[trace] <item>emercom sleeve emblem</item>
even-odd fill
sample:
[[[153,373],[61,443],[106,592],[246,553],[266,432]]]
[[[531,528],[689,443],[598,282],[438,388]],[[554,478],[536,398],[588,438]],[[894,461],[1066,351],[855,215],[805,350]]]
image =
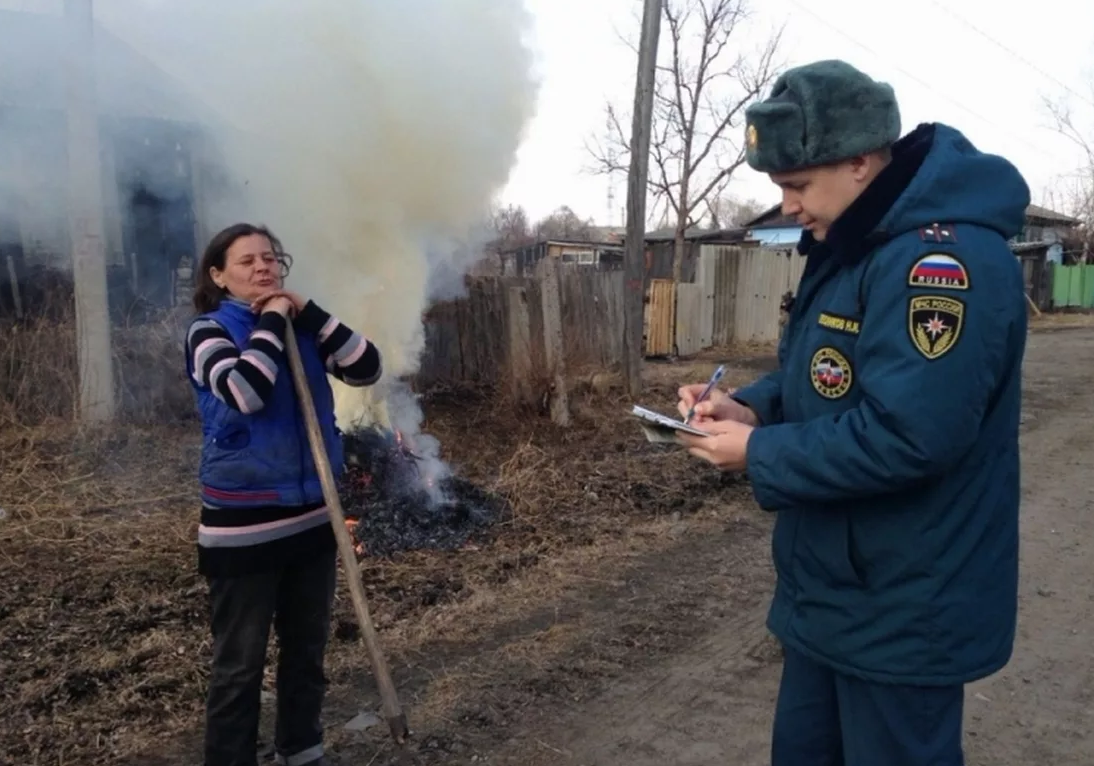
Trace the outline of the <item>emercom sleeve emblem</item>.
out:
[[[929,295],[910,297],[908,313],[908,332],[917,351],[929,360],[938,359],[953,349],[961,335],[965,313],[965,304],[958,299],[942,296]]]

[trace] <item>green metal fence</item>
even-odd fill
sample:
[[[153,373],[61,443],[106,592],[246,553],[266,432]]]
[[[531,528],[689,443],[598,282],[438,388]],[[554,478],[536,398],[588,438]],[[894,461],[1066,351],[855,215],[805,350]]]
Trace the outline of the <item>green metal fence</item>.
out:
[[[1078,308],[1089,309],[1094,308],[1094,265],[1079,265],[1063,266],[1055,263],[1053,277],[1053,308]]]

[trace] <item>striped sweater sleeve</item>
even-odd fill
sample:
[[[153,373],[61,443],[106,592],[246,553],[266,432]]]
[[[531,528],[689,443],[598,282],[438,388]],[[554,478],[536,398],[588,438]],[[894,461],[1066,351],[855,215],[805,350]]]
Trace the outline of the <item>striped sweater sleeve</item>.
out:
[[[279,313],[268,312],[261,315],[244,348],[240,349],[221,325],[210,319],[197,319],[190,326],[187,337],[187,353],[191,356],[194,380],[200,386],[207,387],[228,406],[245,414],[256,412],[263,408],[271,396],[279,369],[284,366],[286,318]]]
[[[309,300],[295,322],[301,329],[316,335],[320,354],[329,373],[349,386],[368,386],[377,382],[382,374],[382,360],[378,347]]]

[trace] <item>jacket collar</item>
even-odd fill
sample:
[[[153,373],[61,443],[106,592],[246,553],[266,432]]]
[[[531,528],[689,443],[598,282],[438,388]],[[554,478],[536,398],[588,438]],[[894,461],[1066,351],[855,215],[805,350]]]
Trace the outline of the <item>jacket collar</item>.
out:
[[[236,297],[231,295],[226,295],[221,301],[218,308],[238,314],[254,314],[251,310],[251,304]]]
[[[818,243],[810,231],[804,231],[798,245],[798,252],[808,254],[818,245],[831,252],[835,258],[848,265],[858,262],[876,248],[893,237],[894,233],[880,228],[879,224],[915,177],[932,146],[935,128],[934,124],[923,124],[893,145],[892,160],[863,192],[831,226],[824,242]]]

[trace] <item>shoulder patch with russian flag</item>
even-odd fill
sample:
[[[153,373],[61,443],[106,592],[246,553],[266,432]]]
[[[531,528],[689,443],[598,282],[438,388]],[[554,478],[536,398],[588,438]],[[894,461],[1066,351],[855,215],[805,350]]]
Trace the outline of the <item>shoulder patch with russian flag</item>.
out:
[[[968,290],[970,286],[970,280],[965,266],[952,254],[936,252],[925,255],[915,263],[909,273],[908,284],[912,286],[959,290]]]

